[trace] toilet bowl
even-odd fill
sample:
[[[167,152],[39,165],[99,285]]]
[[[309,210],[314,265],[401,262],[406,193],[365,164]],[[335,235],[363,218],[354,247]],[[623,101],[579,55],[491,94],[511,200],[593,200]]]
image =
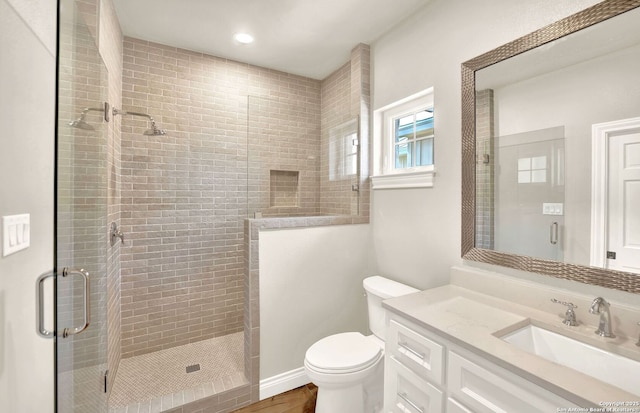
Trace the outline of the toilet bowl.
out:
[[[379,276],[367,277],[363,282],[367,295],[369,322],[373,335],[365,336],[358,332],[348,332],[331,335],[316,342],[306,352],[304,363],[305,372],[309,378],[318,388],[315,413],[363,413],[380,412],[382,408],[384,353],[385,314],[382,305],[382,300],[419,291],[413,288]]]

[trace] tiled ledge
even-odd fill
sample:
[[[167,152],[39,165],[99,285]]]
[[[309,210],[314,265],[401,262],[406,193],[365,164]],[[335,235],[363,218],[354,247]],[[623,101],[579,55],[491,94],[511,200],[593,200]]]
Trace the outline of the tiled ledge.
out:
[[[279,217],[250,219],[246,219],[250,226],[252,236],[252,240],[257,239],[257,235],[258,231],[263,230],[312,227],[338,225],[364,224],[369,223],[369,217],[359,216],[312,216],[310,217]]]

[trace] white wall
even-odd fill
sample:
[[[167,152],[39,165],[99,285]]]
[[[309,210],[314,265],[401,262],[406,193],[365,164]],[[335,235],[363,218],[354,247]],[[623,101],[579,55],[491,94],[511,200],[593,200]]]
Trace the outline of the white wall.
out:
[[[372,93],[374,110],[429,87],[434,87],[435,113],[435,184],[433,188],[415,189],[375,190],[372,200],[373,255],[376,267],[381,274],[396,274],[399,280],[423,288],[444,284],[449,280],[449,267],[460,263],[461,197],[461,63],[598,2],[593,0],[490,0],[476,1],[454,0],[432,0],[420,11],[372,45]]]
[[[31,246],[27,249],[0,259],[0,410],[8,412],[43,413],[54,411],[54,355],[53,340],[41,339],[36,333],[35,280],[40,274],[53,269],[53,198],[54,154],[56,2],[52,0],[29,1],[25,0],[0,0],[0,124],[2,128],[0,139],[0,216],[27,213],[31,213]]]
[[[260,232],[259,248],[260,256],[260,379],[268,378],[302,367],[307,348],[317,340],[328,335],[348,331],[358,331],[368,335],[365,298],[361,280],[372,273],[369,265],[370,237],[370,225],[347,225],[310,228],[266,231]]]

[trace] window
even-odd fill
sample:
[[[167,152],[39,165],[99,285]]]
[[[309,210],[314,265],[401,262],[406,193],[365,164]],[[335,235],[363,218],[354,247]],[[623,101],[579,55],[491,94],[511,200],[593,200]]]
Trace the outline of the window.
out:
[[[420,166],[433,165],[433,107],[428,108],[420,108],[419,111],[404,115],[395,119],[393,124],[394,148],[394,161],[395,169],[402,169]]]
[[[434,112],[433,89],[431,88],[378,110],[374,111],[374,167],[373,188],[429,187],[433,184],[434,164]]]
[[[523,158],[518,158],[518,183],[546,183],[547,167],[547,156],[537,156],[539,157]]]
[[[332,181],[347,179],[351,178],[357,174],[358,135],[358,120],[355,119],[333,128],[329,132],[329,167],[329,179]]]

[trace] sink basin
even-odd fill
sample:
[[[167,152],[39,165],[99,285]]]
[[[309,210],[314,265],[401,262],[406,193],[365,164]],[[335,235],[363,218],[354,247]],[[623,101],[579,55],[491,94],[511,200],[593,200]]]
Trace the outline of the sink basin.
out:
[[[532,324],[529,324],[519,329],[502,335],[501,339],[521,349],[539,356],[551,361],[576,370],[617,387],[640,397],[639,379],[640,375],[640,362],[593,346]]]

